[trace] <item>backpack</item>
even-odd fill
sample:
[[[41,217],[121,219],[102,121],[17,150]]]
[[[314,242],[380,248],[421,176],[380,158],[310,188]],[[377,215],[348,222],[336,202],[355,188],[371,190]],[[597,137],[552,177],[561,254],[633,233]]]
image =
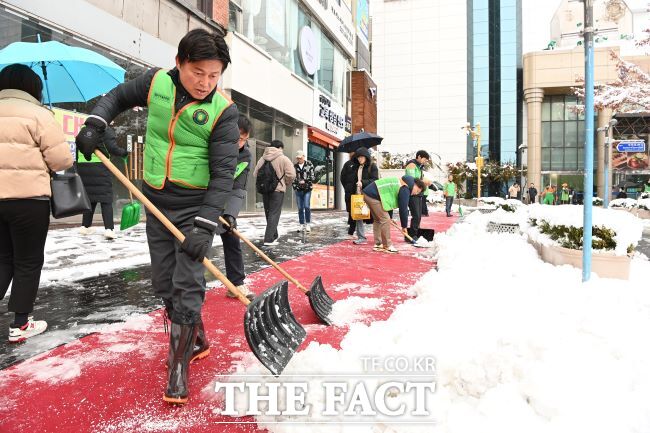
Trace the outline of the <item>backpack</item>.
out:
[[[257,175],[256,182],[256,189],[258,193],[263,194],[273,193],[276,189],[280,180],[277,176],[275,170],[272,165],[270,161],[266,160],[260,168]]]

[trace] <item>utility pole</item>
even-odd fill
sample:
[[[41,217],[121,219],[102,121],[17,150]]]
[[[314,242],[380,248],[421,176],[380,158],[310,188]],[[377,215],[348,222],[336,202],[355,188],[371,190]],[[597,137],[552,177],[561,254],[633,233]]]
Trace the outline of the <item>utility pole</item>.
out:
[[[583,225],[583,249],[582,272],[582,282],[588,282],[591,274],[592,244],[593,177],[594,119],[594,58],[593,35],[594,31],[593,24],[593,0],[584,0],[584,15],[585,21],[584,34],[585,68],[585,130],[586,138],[585,142],[584,163],[585,170],[584,175],[584,202]]]
[[[481,194],[481,171],[484,163],[483,158],[481,154],[481,128],[480,123],[477,123],[473,130],[471,127],[469,121],[465,126],[460,128],[465,130],[467,134],[471,136],[472,140],[476,140],[477,146],[477,158],[476,156],[475,161],[477,168],[477,201]]]

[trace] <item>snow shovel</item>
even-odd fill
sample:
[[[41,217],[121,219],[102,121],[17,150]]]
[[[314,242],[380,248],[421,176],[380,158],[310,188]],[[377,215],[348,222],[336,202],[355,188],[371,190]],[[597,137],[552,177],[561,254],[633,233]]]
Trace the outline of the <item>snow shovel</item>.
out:
[[[391,219],[390,221],[392,225],[398,229],[410,242],[414,247],[421,248],[428,248],[428,246],[426,245],[419,244],[407,233],[403,233],[401,228],[395,221]]]
[[[286,278],[307,295],[310,305],[312,309],[320,320],[327,325],[331,325],[332,323],[329,317],[335,301],[326,293],[322,281],[321,276],[317,276],[312,283],[309,290],[287,272],[274,261],[270,258],[237,230],[233,228],[232,232],[255,252],[259,256],[282,274]],[[228,227],[227,221],[220,217],[220,222]]]
[[[133,193],[129,190],[130,203],[126,205],[122,208],[122,212],[120,222],[120,230],[122,231],[132,227],[136,225],[140,222],[140,215],[141,207],[139,202],[133,200]],[[127,158],[124,159],[125,165],[125,170],[124,170],[126,178],[131,182],[128,174],[127,163]]]
[[[288,300],[288,281],[283,281],[276,284],[262,293],[252,301],[248,300],[211,262],[208,258],[204,258],[202,264],[232,293],[247,307],[244,319],[244,329],[246,338],[251,350],[261,363],[275,376],[280,375],[294,354],[296,350],[306,337],[306,331],[296,320],[291,310]],[[181,243],[185,237],[99,150],[94,152],[109,169],[145,206]]]

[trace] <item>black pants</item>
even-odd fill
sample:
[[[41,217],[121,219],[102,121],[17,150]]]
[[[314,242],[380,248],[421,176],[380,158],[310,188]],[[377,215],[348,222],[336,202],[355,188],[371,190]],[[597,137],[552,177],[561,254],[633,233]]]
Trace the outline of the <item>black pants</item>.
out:
[[[25,313],[32,313],[39,285],[41,272],[44,260],[44,248],[50,221],[50,200],[21,199],[19,200],[6,200],[0,201],[0,298],[4,298],[11,282],[12,288],[7,309],[12,312]]]
[[[421,215],[426,216],[428,216],[429,215],[428,210],[427,197],[423,195],[422,197],[421,195]]]
[[[185,253],[180,250],[180,243],[160,221],[152,214],[147,211],[146,232],[151,260],[152,282],[155,295],[163,299],[166,306],[173,306],[171,321],[181,324],[190,324],[199,323],[201,316],[201,310],[205,296],[206,281],[204,276],[205,270],[202,263],[193,261]],[[194,219],[199,211],[199,206],[192,206],[181,209],[159,209],[186,237],[193,227]]]
[[[411,215],[411,219],[410,226],[411,231],[417,235],[420,225],[422,214],[422,197],[418,195],[414,196],[410,196],[409,201],[409,210]]]
[[[345,198],[346,210],[348,214],[348,222],[347,220],[348,228],[348,235],[351,235],[350,236],[354,234],[356,229],[356,221],[352,219],[351,214],[351,194],[349,193],[345,193]]]
[[[277,228],[279,223],[284,195],[284,192],[277,191],[267,194],[263,194],[263,202],[265,215],[267,224],[265,233],[264,242],[270,243],[279,237],[278,235]]]
[[[238,237],[231,233],[224,233],[220,235],[223,243],[224,258],[227,278],[236,286],[244,284],[245,276],[244,264],[240,241]]]
[[[112,203],[108,202],[101,202],[101,207],[102,217],[105,229],[114,230],[113,211]],[[91,209],[87,212],[83,212],[82,222],[83,227],[89,227],[91,226],[97,202],[91,202]]]

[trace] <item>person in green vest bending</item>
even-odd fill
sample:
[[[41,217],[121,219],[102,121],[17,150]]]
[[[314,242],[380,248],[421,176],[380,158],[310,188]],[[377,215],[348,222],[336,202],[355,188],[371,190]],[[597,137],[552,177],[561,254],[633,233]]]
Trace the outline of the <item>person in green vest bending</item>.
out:
[[[409,211],[408,208],[410,197],[420,194],[425,187],[423,181],[419,179],[415,179],[411,176],[402,176],[401,178],[391,177],[379,179],[371,183],[363,189],[364,200],[369,207],[373,220],[373,231],[375,243],[373,250],[390,253],[397,253],[398,251],[392,244],[390,234],[390,217],[388,212],[395,209],[399,209],[400,220],[403,234],[407,234],[408,220]]]
[[[445,209],[447,217],[451,217],[451,211],[454,198],[456,195],[456,185],[453,179],[453,175],[450,174],[448,177],[448,182],[445,183],[443,190],[443,194],[445,197]]]
[[[220,226],[219,217],[223,216],[229,224],[227,229],[236,228],[236,218],[223,212],[226,202],[232,192],[238,156],[238,109],[224,93],[217,89],[217,84],[230,61],[229,49],[222,34],[211,33],[203,29],[195,29],[186,34],[179,42],[175,68],[171,70],[151,69],[135,79],[119,85],[99,100],[76,138],[77,147],[88,161],[102,140],[102,136],[108,124],[123,111],[139,106],[148,106],[146,141],[143,158],[144,172],[143,192],[186,237],[182,244],[151,214],[147,212],[146,231],[151,260],[153,292],[163,300],[166,313],[171,320],[170,340],[167,363],[167,384],[163,397],[164,401],[175,404],[186,403],[189,395],[188,378],[190,361],[205,356],[204,345],[194,348],[198,332],[204,335],[201,314],[206,284],[202,261],[209,253],[213,238]]]

